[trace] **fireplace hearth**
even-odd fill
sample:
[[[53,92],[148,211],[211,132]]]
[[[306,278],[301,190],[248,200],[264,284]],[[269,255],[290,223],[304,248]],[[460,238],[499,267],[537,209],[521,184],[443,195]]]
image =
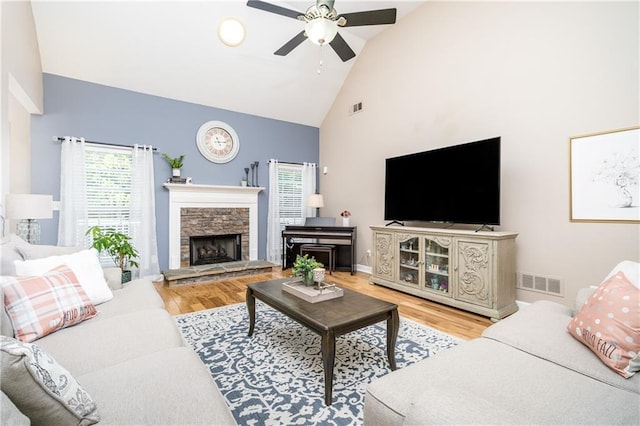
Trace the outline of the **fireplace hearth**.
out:
[[[192,236],[189,237],[190,266],[213,264],[242,260],[241,234],[236,234]]]

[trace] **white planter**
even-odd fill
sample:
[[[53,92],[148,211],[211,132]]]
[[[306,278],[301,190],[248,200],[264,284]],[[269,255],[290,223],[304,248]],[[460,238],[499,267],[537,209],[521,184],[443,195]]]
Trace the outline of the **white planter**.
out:
[[[342,225],[343,227],[347,227],[351,226],[349,224],[349,218],[347,217],[343,217],[342,220]]]
[[[172,171],[172,176],[175,177],[180,177],[181,173],[181,169],[179,168],[173,168]]]

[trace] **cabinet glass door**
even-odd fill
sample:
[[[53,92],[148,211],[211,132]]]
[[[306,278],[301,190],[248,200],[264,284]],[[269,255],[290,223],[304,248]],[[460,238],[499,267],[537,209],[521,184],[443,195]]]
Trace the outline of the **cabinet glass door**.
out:
[[[420,259],[419,240],[416,236],[412,238],[408,238],[400,239],[398,243],[399,257],[398,281],[404,284],[415,286],[419,286],[420,264]]]
[[[450,271],[448,240],[439,242],[425,236],[424,244],[424,288],[442,293],[449,294],[449,269]]]

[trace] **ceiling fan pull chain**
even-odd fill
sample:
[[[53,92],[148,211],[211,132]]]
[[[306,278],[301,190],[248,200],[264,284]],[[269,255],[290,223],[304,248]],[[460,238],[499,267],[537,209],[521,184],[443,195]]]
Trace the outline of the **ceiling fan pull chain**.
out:
[[[323,56],[324,44],[323,44],[321,45],[320,46],[320,55],[319,66],[317,72],[318,75],[322,73],[321,72],[323,64]]]

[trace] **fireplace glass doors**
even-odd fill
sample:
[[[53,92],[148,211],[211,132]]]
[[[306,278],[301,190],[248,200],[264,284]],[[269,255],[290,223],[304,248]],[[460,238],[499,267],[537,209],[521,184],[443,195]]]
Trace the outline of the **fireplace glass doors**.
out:
[[[241,248],[241,234],[227,234],[223,235],[189,236],[190,246],[190,266],[221,263],[240,260],[242,259]]]

